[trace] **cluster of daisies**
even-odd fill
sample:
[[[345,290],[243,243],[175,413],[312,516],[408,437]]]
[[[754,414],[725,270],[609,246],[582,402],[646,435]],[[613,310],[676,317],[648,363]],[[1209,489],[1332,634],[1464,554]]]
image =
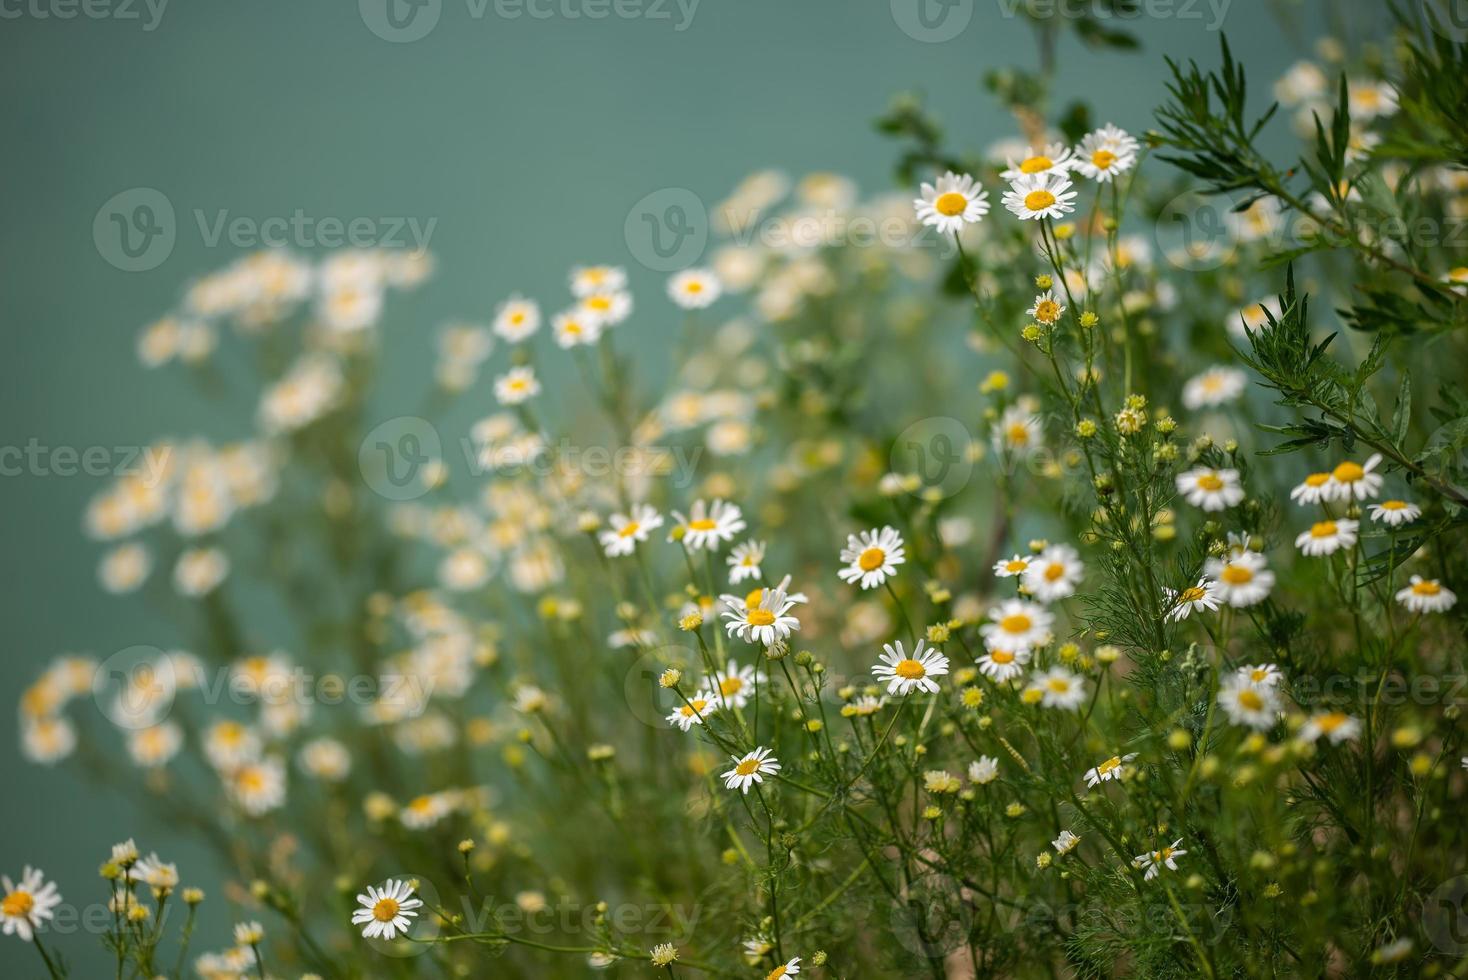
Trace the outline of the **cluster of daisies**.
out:
[[[1077,173],[1090,180],[1106,183],[1136,166],[1140,144],[1122,129],[1109,124],[1086,135],[1074,148],[1057,142],[1039,148],[1028,147],[1022,159],[1010,158],[1000,177],[1010,183],[1002,198],[1003,205],[1020,220],[1058,219],[1075,210],[1076,191],[1070,174]],[[914,204],[919,221],[943,234],[957,234],[965,225],[979,222],[989,211],[988,193],[972,176],[949,171],[932,183],[923,183]]]

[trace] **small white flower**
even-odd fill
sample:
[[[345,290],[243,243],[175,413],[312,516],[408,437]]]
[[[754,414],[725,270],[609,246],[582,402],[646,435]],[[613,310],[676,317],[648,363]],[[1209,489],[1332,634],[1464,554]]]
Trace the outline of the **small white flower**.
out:
[[[1083,678],[1062,666],[1057,665],[1051,667],[1048,671],[1035,673],[1031,679],[1030,690],[1039,691],[1041,706],[1072,711],[1077,710],[1087,697]]]
[[[625,289],[627,279],[625,270],[619,267],[599,265],[572,268],[570,275],[570,287],[572,294],[579,299],[599,292],[618,291]]]
[[[1274,663],[1255,665],[1248,665],[1238,668],[1236,673],[1245,678],[1254,685],[1272,687],[1278,686],[1284,680],[1284,675]]]
[[[722,543],[732,541],[735,536],[747,526],[737,505],[717,499],[709,506],[701,499],[694,502],[687,517],[678,511],[672,511],[675,521],[673,532],[682,529],[682,542],[685,548],[692,550],[704,548],[715,549]],[[671,533],[669,541],[676,539]]]
[[[1168,605],[1168,610],[1164,616],[1178,622],[1184,620],[1195,610],[1213,611],[1219,608],[1222,598],[1218,584],[1205,578],[1198,580],[1196,585],[1178,592],[1168,588],[1163,589]]]
[[[1313,557],[1328,556],[1343,548],[1352,548],[1358,540],[1359,521],[1341,518],[1337,520],[1325,520],[1314,523],[1311,528],[1297,536],[1295,544],[1304,555]]]
[[[1000,175],[1002,179],[1009,181],[1015,180],[1023,176],[1039,174],[1052,174],[1062,176],[1068,173],[1073,162],[1072,151],[1062,143],[1055,142],[1038,149],[1027,145],[1018,160],[1012,156],[1006,156],[1007,167]]]
[[[735,767],[722,775],[727,789],[738,789],[746,794],[752,785],[763,782],[765,776],[772,776],[782,768],[777,759],[771,755],[771,749],[764,747],[759,747],[743,756],[730,756],[735,763]]]
[[[258,921],[250,921],[235,924],[233,933],[236,944],[240,946],[252,946],[257,945],[264,939],[264,930]]]
[[[937,693],[940,685],[932,678],[949,673],[949,659],[937,650],[925,647],[925,641],[919,638],[910,658],[906,653],[901,640],[884,645],[879,664],[872,666],[872,672],[879,680],[888,682],[887,694],[904,696],[917,689],[929,693]]]
[[[782,964],[777,966],[767,975],[766,980],[781,980],[786,977],[794,976],[800,973],[800,957],[794,957]]]
[[[1291,490],[1290,498],[1301,505],[1313,505],[1328,500],[1331,492],[1331,474],[1327,472],[1317,472],[1309,475],[1298,485]]]
[[[889,526],[848,535],[847,546],[840,553],[840,560],[847,566],[838,570],[838,576],[844,581],[850,583],[860,582],[861,589],[872,589],[884,584],[888,578],[896,574],[896,566],[905,563],[905,551],[903,539],[897,530]]]
[[[1233,608],[1244,608],[1261,602],[1269,595],[1275,580],[1274,573],[1266,567],[1265,558],[1256,552],[1244,551],[1236,555],[1224,558],[1210,558],[1205,564],[1204,574],[1215,583],[1220,598]]]
[[[1271,684],[1256,684],[1244,672],[1236,672],[1227,679],[1219,689],[1218,702],[1233,724],[1260,730],[1268,729],[1275,724],[1279,711],[1279,699],[1275,686]]]
[[[703,725],[705,716],[717,710],[716,696],[710,692],[699,692],[687,699],[686,703],[678,705],[665,719],[670,725],[675,725],[686,733],[694,724]]]
[[[1010,650],[1000,649],[990,649],[978,658],[979,671],[998,684],[1002,684],[1022,674],[1030,662],[1031,652],[1027,649]]]
[[[596,316],[581,309],[574,309],[557,314],[552,321],[552,333],[556,343],[561,349],[569,349],[579,346],[592,346],[600,339],[603,329],[603,321]]]
[[[759,600],[755,603],[741,603],[724,613],[726,631],[732,636],[768,647],[788,638],[792,632],[800,628],[799,619],[787,613],[799,601],[787,595],[781,588],[762,589]]]
[[[1397,499],[1391,499],[1378,504],[1372,504],[1369,508],[1369,515],[1372,520],[1394,527],[1413,522],[1421,516],[1421,509],[1414,503]]]
[[[416,910],[424,904],[413,896],[414,890],[410,882],[388,879],[381,887],[369,886],[366,894],[360,894],[356,897],[360,907],[352,913],[352,924],[364,926],[361,934],[366,938],[395,939],[399,933],[406,935],[412,919],[418,916]]]
[[[1364,465],[1349,461],[1342,462],[1332,470],[1331,479],[1327,486],[1325,499],[1342,501],[1361,500],[1376,496],[1380,491],[1384,478],[1381,474],[1373,471],[1381,462],[1383,457],[1378,453],[1370,456]]]
[[[1023,220],[1047,218],[1058,219],[1075,209],[1074,201],[1077,192],[1071,189],[1073,184],[1066,176],[1042,173],[1034,175],[1025,175],[1012,181],[1009,190],[1003,195],[1002,202],[1017,217]]]
[[[996,758],[985,755],[981,755],[978,759],[970,763],[968,770],[968,778],[973,782],[980,785],[986,785],[998,778],[998,762]]]
[[[644,503],[631,505],[627,514],[613,514],[608,520],[610,527],[599,532],[598,539],[602,545],[606,555],[613,557],[631,555],[637,543],[646,541],[651,531],[663,525],[663,518],[654,508]]]
[[[1070,168],[1088,178],[1100,182],[1110,181],[1116,175],[1130,170],[1136,162],[1139,143],[1119,127],[1109,124],[1086,135],[1076,149]]]
[[[1124,756],[1114,756],[1086,771],[1083,778],[1088,786],[1093,787],[1101,782],[1121,779],[1124,773],[1124,766],[1136,758],[1136,753],[1131,753]]]
[[[494,385],[495,394],[499,403],[505,405],[520,404],[540,393],[541,387],[532,368],[527,365],[513,368],[496,379]]]
[[[1066,855],[1080,843],[1080,837],[1067,830],[1061,830],[1059,836],[1052,843],[1052,845],[1059,855]]]
[[[762,574],[762,568],[766,547],[764,543],[756,540],[749,540],[736,545],[726,559],[731,584],[738,584],[750,578],[759,578]]]
[[[1395,597],[1397,601],[1409,610],[1418,613],[1432,613],[1445,612],[1456,604],[1456,595],[1437,580],[1426,579],[1419,575],[1413,575],[1410,580],[1410,584],[1397,592]]]
[[[1300,736],[1305,741],[1314,742],[1324,736],[1333,744],[1359,739],[1363,724],[1359,719],[1344,712],[1336,711],[1329,711],[1313,714],[1301,729]]]
[[[764,683],[765,677],[758,673],[753,666],[740,666],[731,658],[727,663],[725,670],[716,672],[713,681],[714,704],[716,708],[726,708],[739,709],[744,707],[753,696],[756,689]]]
[[[949,171],[937,179],[934,184],[922,183],[919,196],[913,202],[917,218],[923,225],[933,227],[941,234],[955,233],[965,225],[980,221],[989,210],[987,192],[970,176]]]
[[[1208,512],[1220,511],[1242,502],[1245,496],[1238,471],[1233,469],[1215,469],[1208,467],[1197,467],[1175,476],[1176,491],[1184,496],[1187,502]]]
[[[722,285],[716,274],[707,269],[694,268],[684,270],[671,277],[667,286],[668,295],[678,307],[689,310],[705,308],[713,304],[722,294]]]
[[[1187,854],[1186,850],[1180,849],[1181,839],[1176,839],[1173,844],[1156,851],[1152,851],[1136,856],[1132,862],[1134,867],[1138,869],[1145,869],[1144,880],[1151,880],[1158,875],[1162,867],[1173,871],[1177,870],[1176,859]]]
[[[1029,556],[1016,554],[1010,558],[998,561],[993,567],[993,572],[996,577],[1003,578],[1018,576],[1022,575],[1028,568],[1033,559]]]
[[[527,300],[515,295],[503,303],[497,308],[492,326],[493,331],[509,343],[517,343],[527,339],[539,329],[541,322],[541,314],[538,306],[533,300]]]
[[[1065,544],[1056,544],[1046,548],[1030,562],[1023,576],[1024,589],[1041,602],[1048,603],[1073,595],[1083,573],[1083,565],[1075,548]]]
[[[54,909],[63,901],[55,882],[46,882],[42,871],[26,866],[18,883],[11,880],[9,876],[0,876],[0,890],[4,891],[0,899],[0,929],[6,935],[17,935],[22,941],[29,942],[34,940],[35,933],[45,921],[54,918]]]
[[[1063,314],[1066,308],[1054,295],[1052,290],[1048,290],[1036,296],[1035,300],[1031,307],[1026,311],[1027,315],[1033,318],[1039,323],[1052,325],[1058,321]]]
[[[1247,376],[1242,370],[1216,365],[1189,379],[1184,385],[1182,395],[1183,405],[1190,410],[1218,406],[1235,400],[1244,392],[1247,382]]]
[[[990,621],[980,627],[980,633],[988,650],[1026,651],[1049,643],[1054,616],[1042,606],[1012,598],[989,610],[988,617]]]

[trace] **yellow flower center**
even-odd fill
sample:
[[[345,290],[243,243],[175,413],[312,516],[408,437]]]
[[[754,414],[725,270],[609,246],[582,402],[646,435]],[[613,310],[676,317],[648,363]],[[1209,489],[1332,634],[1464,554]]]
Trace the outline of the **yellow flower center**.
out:
[[[707,703],[704,699],[696,698],[679,708],[682,717],[692,717],[696,715],[701,715]]]
[[[757,607],[762,601],[764,592],[763,588],[756,588],[748,593],[745,598],[745,603],[747,607]]]
[[[717,524],[714,520],[705,518],[690,521],[687,527],[691,530],[700,531],[710,531],[716,529]]]
[[[1310,530],[1311,537],[1316,538],[1324,538],[1334,536],[1337,532],[1337,524],[1333,521],[1321,521],[1313,524]]]
[[[1384,502],[1380,505],[1383,510],[1395,511],[1404,509],[1408,506],[1405,501],[1397,500],[1389,500]]]
[[[1171,857],[1174,853],[1174,849],[1171,847],[1166,847],[1156,853],[1156,860],[1160,862],[1164,861]]]
[[[1036,319],[1045,323],[1051,323],[1058,319],[1060,311],[1058,303],[1052,300],[1046,300],[1037,304],[1035,315]]]
[[[787,976],[787,970],[786,965],[782,965],[778,966],[768,974],[766,980],[778,980]]]
[[[1105,149],[1099,149],[1093,152],[1091,159],[1094,166],[1102,170],[1107,170],[1116,162],[1116,156],[1112,151]]]
[[[1229,564],[1222,569],[1220,577],[1223,581],[1231,585],[1240,585],[1245,584],[1253,580],[1254,574],[1249,568],[1235,564]]]
[[[697,294],[702,292],[704,288],[704,283],[700,280],[694,279],[686,282],[684,288],[687,293],[693,294]]]
[[[1058,563],[1050,563],[1046,568],[1044,574],[1045,580],[1053,582],[1063,577],[1065,573],[1065,565]]]
[[[1340,464],[1335,468],[1332,474],[1337,481],[1344,483],[1349,483],[1361,480],[1366,473],[1360,465],[1353,462],[1348,461]]]
[[[426,813],[432,809],[433,802],[431,797],[424,795],[414,799],[408,804],[408,809],[418,813]]]
[[[1188,603],[1195,602],[1203,598],[1207,592],[1203,587],[1194,586],[1183,590],[1179,597],[1179,601]]]
[[[935,199],[934,206],[935,210],[942,215],[951,217],[960,215],[967,209],[968,201],[964,195],[957,192],[946,192]]]
[[[1441,593],[1441,587],[1437,581],[1424,580],[1413,584],[1411,587],[1413,593],[1422,596],[1435,596]]]
[[[1071,683],[1068,679],[1061,677],[1054,677],[1046,680],[1046,687],[1052,692],[1058,694],[1068,693],[1071,688]]]
[[[1053,165],[1051,158],[1042,155],[1028,158],[1020,164],[1019,169],[1022,173],[1031,174],[1042,172],[1050,169]]]
[[[1342,712],[1331,712],[1321,716],[1316,719],[1316,724],[1323,732],[1330,733],[1341,727],[1348,720],[1348,716]]]
[[[384,897],[379,900],[372,909],[372,913],[375,920],[386,923],[392,921],[398,914],[400,910],[400,905],[395,899]]]
[[[635,521],[629,521],[617,532],[619,536],[626,538],[635,535],[640,529],[639,523]]]
[[[913,680],[923,678],[926,674],[926,668],[919,661],[909,658],[901,661],[894,668],[896,675],[905,679]]]
[[[1468,283],[1468,266],[1460,266],[1451,270],[1448,275],[1449,280],[1456,283]]]
[[[1215,473],[1210,472],[1200,475],[1197,479],[1197,486],[1208,491],[1216,491],[1220,489],[1224,486],[1224,481]]]
[[[257,768],[247,767],[240,770],[236,777],[236,785],[239,790],[248,793],[259,792],[263,790],[265,781],[263,776]]]
[[[737,676],[734,676],[723,679],[720,683],[720,690],[722,694],[727,696],[736,694],[740,692],[744,684],[743,679]]]
[[[1246,688],[1238,694],[1238,703],[1248,710],[1255,711],[1261,710],[1264,706],[1264,702],[1261,696],[1255,691],[1251,689]]]
[[[522,312],[517,311],[510,315],[510,319],[511,323],[518,325],[522,324],[527,316]]]
[[[1047,190],[1040,189],[1028,193],[1024,199],[1025,207],[1032,211],[1039,211],[1049,207],[1055,203],[1055,196]]]
[[[1108,774],[1117,769],[1121,766],[1121,759],[1114,756],[1097,766],[1097,772],[1102,775]]]
[[[593,310],[601,312],[609,310],[612,304],[610,298],[605,296],[591,296],[585,302],[587,307]]]
[[[748,612],[747,621],[754,626],[768,626],[774,623],[776,618],[774,612],[764,609],[752,609]]]
[[[1007,430],[1007,434],[1009,442],[1015,445],[1024,445],[1028,443],[1029,439],[1029,428],[1025,425],[1021,423],[1012,423]]]
[[[0,911],[6,918],[21,918],[29,914],[35,903],[32,895],[24,890],[18,890],[7,895],[0,904]]]
[[[1019,613],[1007,616],[1000,620],[999,626],[1004,632],[1013,633],[1022,633],[1028,631],[1032,626],[1032,619],[1027,615]]]
[[[1307,476],[1304,482],[1308,487],[1317,488],[1324,485],[1330,478],[1330,473],[1320,472],[1322,473],[1314,473]]]
[[[735,771],[739,776],[747,776],[755,774],[760,769],[760,764],[758,760],[754,759],[747,759],[737,763]]]
[[[880,568],[885,563],[886,557],[884,550],[878,547],[870,547],[863,551],[858,558],[858,565],[864,571],[870,572]]]
[[[1029,564],[1028,560],[1022,559],[1010,559],[1005,566],[1006,570],[1012,573],[1017,573],[1025,571]]]
[[[990,653],[991,661],[998,664],[1009,664],[1015,661],[1015,653],[1004,650],[995,650]]]

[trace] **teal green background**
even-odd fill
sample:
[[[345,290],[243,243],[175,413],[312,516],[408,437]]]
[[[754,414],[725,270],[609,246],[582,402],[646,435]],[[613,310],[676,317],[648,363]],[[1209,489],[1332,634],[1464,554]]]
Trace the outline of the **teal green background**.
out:
[[[622,234],[632,204],[659,187],[688,187],[712,204],[751,169],[846,172],[868,192],[891,189],[894,149],[870,124],[896,91],[921,89],[961,145],[981,146],[1015,133],[1011,121],[978,86],[989,67],[1035,63],[1031,29],[994,0],[978,3],[968,29],[948,43],[918,43],[899,30],[886,0],[702,0],[688,29],[645,19],[472,19],[461,0],[446,0],[438,28],[415,44],[388,44],[367,29],[353,2],[239,2],[173,0],[153,32],[132,20],[0,19],[0,174],[5,186],[0,252],[5,350],[0,387],[0,446],[127,446],[164,434],[244,435],[251,405],[240,396],[204,401],[182,371],[144,372],[133,355],[137,329],[170,308],[189,279],[229,263],[237,251],[204,244],[191,211],[238,215],[401,216],[435,219],[436,278],[416,295],[393,301],[384,362],[391,389],[383,412],[415,407],[431,370],[433,329],[450,317],[487,320],[494,303],[516,289],[559,307],[568,266],[596,260],[629,265],[640,308],[628,329],[652,341],[675,320],[661,299],[663,275],[635,266]],[[34,474],[0,477],[6,572],[0,603],[6,628],[0,674],[7,703],[61,650],[109,653],[134,644],[170,645],[180,634],[141,604],[103,595],[94,582],[97,549],[80,532],[80,511],[100,480]],[[20,761],[13,722],[0,742],[3,795],[0,869],[15,876],[26,862],[45,868],[74,903],[103,894],[94,872],[111,842],[129,836],[179,862],[186,879],[219,889],[204,853],[63,766],[48,770]],[[1162,96],[1163,53],[1214,62],[1218,38],[1197,19],[1129,20],[1144,46],[1139,54],[1088,51],[1068,36],[1060,47],[1059,93],[1091,99],[1098,118],[1141,131]],[[92,224],[99,207],[117,192],[140,186],[162,190],[179,213],[178,244],[157,269],[130,274],[111,267],[93,245]],[[1304,51],[1261,2],[1234,0],[1224,26],[1261,90]],[[83,978],[99,975],[102,953],[94,936],[55,937]],[[37,976],[33,954],[13,938],[0,937],[0,974]],[[215,900],[198,948],[225,946],[228,909]]]

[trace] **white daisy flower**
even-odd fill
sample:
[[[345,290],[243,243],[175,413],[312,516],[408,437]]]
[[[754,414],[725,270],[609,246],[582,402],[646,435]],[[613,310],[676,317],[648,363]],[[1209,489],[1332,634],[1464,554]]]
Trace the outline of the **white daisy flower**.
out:
[[[796,975],[800,973],[800,957],[793,957],[783,964],[777,966],[766,976],[766,980],[780,980],[783,978]]]
[[[988,617],[990,621],[980,627],[980,633],[988,650],[1028,651],[1049,642],[1054,617],[1043,606],[1012,598],[989,610]]]
[[[1195,585],[1178,592],[1169,588],[1163,589],[1168,605],[1165,617],[1179,622],[1188,617],[1194,610],[1211,611],[1218,609],[1222,601],[1218,584],[1203,577]]]
[[[1378,494],[1384,481],[1383,475],[1373,471],[1382,461],[1382,455],[1378,453],[1369,457],[1364,466],[1351,461],[1342,462],[1332,470],[1330,482],[1327,486],[1326,499],[1343,501],[1364,500]]]
[[[1053,290],[1048,290],[1037,295],[1032,305],[1026,312],[1028,316],[1045,325],[1052,325],[1060,319],[1066,308],[1054,295]]]
[[[1208,467],[1196,467],[1176,476],[1175,481],[1178,493],[1182,494],[1187,502],[1208,512],[1220,511],[1242,502],[1245,496],[1238,471],[1233,469],[1215,469]]]
[[[1271,590],[1275,580],[1274,573],[1267,568],[1264,556],[1248,550],[1223,558],[1211,558],[1205,563],[1204,574],[1217,585],[1219,597],[1230,606],[1241,609],[1265,600]]]
[[[1407,501],[1397,499],[1393,499],[1370,505],[1369,512],[1371,519],[1393,527],[1413,522],[1421,516],[1421,509],[1417,505]]]
[[[228,557],[218,548],[196,548],[186,550],[180,555],[174,568],[173,579],[175,589],[182,595],[195,598],[204,596],[215,590],[227,576],[230,568]]]
[[[364,926],[361,934],[366,938],[395,939],[399,933],[406,935],[417,910],[424,904],[413,896],[414,890],[410,882],[388,879],[381,887],[369,886],[366,894],[360,894],[356,897],[360,907],[352,913],[351,924]]]
[[[1053,142],[1037,150],[1032,146],[1026,146],[1023,155],[1017,160],[1012,156],[1006,156],[1007,168],[999,175],[1006,181],[1016,180],[1023,176],[1042,174],[1051,174],[1062,176],[1069,172],[1073,159],[1072,151],[1061,142]]]
[[[1274,663],[1255,665],[1248,665],[1238,668],[1237,674],[1256,686],[1274,687],[1279,685],[1284,679],[1284,675]]]
[[[1043,427],[1039,416],[1020,405],[1012,405],[1003,412],[991,433],[991,440],[997,452],[1007,450],[1021,454],[1031,452],[1040,447],[1043,437]]]
[[[1450,270],[1441,277],[1441,281],[1453,287],[1453,291],[1461,295],[1468,294],[1468,266],[1459,266]]]
[[[1173,844],[1160,850],[1152,851],[1136,856],[1133,860],[1133,866],[1139,870],[1145,869],[1144,880],[1151,880],[1157,876],[1163,867],[1173,871],[1177,870],[1176,859],[1187,854],[1186,850],[1180,849],[1181,839],[1176,839]]]
[[[1088,178],[1100,182],[1110,181],[1116,175],[1128,171],[1136,164],[1139,143],[1122,129],[1109,124],[1086,135],[1076,149],[1070,168]]]
[[[582,298],[579,309],[583,315],[594,320],[603,328],[617,325],[623,322],[630,316],[633,306],[633,300],[630,293],[623,291],[593,292]]]
[[[266,757],[259,760],[246,763],[224,774],[225,787],[231,799],[248,815],[258,817],[283,805],[286,795],[285,767],[280,760],[273,757]]]
[[[753,666],[740,666],[731,658],[727,663],[725,670],[715,673],[713,684],[716,708],[725,708],[740,709],[747,705],[758,687],[765,683],[765,677],[757,672]]]
[[[570,289],[574,296],[581,298],[597,293],[624,290],[627,282],[626,271],[619,267],[598,265],[572,268],[570,275]]]
[[[840,560],[847,566],[838,570],[838,576],[847,583],[859,582],[862,589],[871,589],[880,586],[896,573],[896,566],[905,563],[905,551],[903,539],[897,530],[889,526],[848,535],[847,547],[840,552]]]
[[[1065,544],[1047,546],[1030,564],[1023,575],[1023,583],[1026,591],[1043,603],[1050,603],[1074,594],[1082,576],[1084,567],[1075,548]]]
[[[499,403],[505,405],[520,404],[540,393],[541,387],[531,366],[514,367],[494,381],[494,392]]]
[[[748,604],[724,613],[726,631],[732,636],[768,647],[788,638],[792,632],[800,628],[799,619],[787,613],[798,601],[787,596],[783,589],[763,589],[758,603]]]
[[[1430,613],[1445,612],[1456,604],[1456,595],[1437,580],[1426,579],[1419,575],[1412,575],[1408,586],[1398,591],[1395,597],[1397,601],[1409,610],[1416,613]]]
[[[736,545],[726,559],[731,584],[738,584],[750,578],[759,578],[762,574],[761,567],[764,559],[766,548],[765,543],[753,539]]]
[[[30,942],[34,940],[35,933],[45,921],[54,918],[54,910],[62,901],[56,882],[46,882],[42,871],[26,866],[19,882],[13,882],[9,876],[0,876],[0,885],[4,894],[0,901],[0,927],[5,935],[17,935],[23,941]]]
[[[1083,678],[1060,665],[1050,667],[1048,671],[1035,673],[1032,677],[1029,689],[1039,692],[1041,706],[1072,711],[1077,710],[1085,700],[1086,692]]]
[[[934,184],[922,183],[919,196],[913,202],[917,218],[923,225],[933,227],[941,234],[955,233],[965,225],[978,222],[987,214],[989,207],[987,192],[970,176],[949,171],[937,179]]]
[[[453,811],[459,799],[456,794],[440,792],[420,795],[412,799],[399,811],[398,818],[400,823],[408,829],[421,830],[435,826]]]
[[[1344,519],[1318,521],[1296,537],[1295,544],[1304,555],[1314,557],[1327,556],[1343,548],[1353,547],[1358,539],[1359,521]]]
[[[1083,777],[1088,787],[1093,787],[1104,781],[1119,780],[1124,774],[1124,766],[1136,758],[1137,753],[1131,753],[1124,756],[1113,756],[1085,772]]]
[[[672,512],[675,523],[668,540],[675,540],[677,530],[682,529],[681,541],[688,550],[697,550],[703,548],[715,549],[722,543],[727,543],[746,527],[741,509],[736,505],[717,498],[710,506],[701,499],[694,502],[687,517],[677,510]]]
[[[1300,736],[1304,741],[1314,742],[1325,736],[1333,744],[1357,740],[1360,736],[1362,729],[1362,722],[1357,718],[1344,712],[1335,711],[1313,713],[1301,730]]]
[[[1242,395],[1247,383],[1247,376],[1242,370],[1223,366],[1214,366],[1188,380],[1183,387],[1182,398],[1185,408],[1192,410],[1221,405],[1234,401]]]
[[[735,763],[735,767],[722,775],[727,789],[738,789],[746,795],[752,785],[763,782],[765,776],[772,776],[782,768],[777,759],[771,755],[771,749],[764,747],[759,747],[743,756],[730,756]]]
[[[656,509],[645,503],[631,505],[627,514],[615,513],[608,518],[609,528],[599,531],[598,538],[606,555],[613,557],[631,555],[635,549],[636,544],[648,540],[649,533],[663,524],[663,518]]]
[[[262,750],[261,737],[252,729],[234,720],[221,720],[212,724],[204,733],[203,746],[206,758],[218,770],[225,771],[234,769],[258,758]]]
[[[1272,297],[1243,307],[1236,311],[1225,323],[1228,334],[1239,341],[1246,341],[1249,333],[1259,331],[1267,326],[1271,315],[1277,322],[1282,314],[1282,310],[1278,300]]]
[[[569,349],[579,346],[588,346],[596,344],[602,334],[603,322],[597,317],[581,309],[573,309],[557,314],[552,321],[552,331],[556,344],[563,349]]]
[[[916,689],[929,693],[937,693],[940,685],[932,678],[949,673],[949,659],[935,649],[925,647],[925,641],[919,638],[910,658],[905,652],[903,643],[899,640],[891,644],[884,644],[879,664],[872,666],[872,672],[879,680],[888,682],[887,694],[904,696]]]
[[[719,298],[722,292],[722,285],[716,274],[707,269],[693,268],[681,271],[672,276],[667,285],[667,293],[674,303],[685,310],[700,309],[710,306]]]
[[[323,736],[306,743],[301,749],[298,755],[298,762],[302,770],[313,777],[329,782],[339,782],[345,779],[350,771],[352,762],[350,752],[343,743],[333,738]]]
[[[539,329],[541,322],[541,314],[538,304],[531,300],[525,299],[517,295],[513,295],[497,307],[492,326],[493,331],[507,342],[516,343],[526,340]]]
[[[1003,194],[1002,202],[1014,215],[1022,220],[1048,218],[1057,219],[1075,210],[1074,200],[1077,195],[1072,183],[1067,177],[1053,174],[1024,175],[1011,182],[1010,189]]]
[[[105,554],[98,566],[98,579],[104,590],[113,594],[123,594],[135,591],[145,582],[152,569],[152,558],[147,548],[138,542],[130,542],[119,546]]]
[[[1263,730],[1274,726],[1279,712],[1279,698],[1275,686],[1254,684],[1243,672],[1235,672],[1222,684],[1218,693],[1218,702],[1233,724]]]
[[[1298,485],[1291,490],[1290,498],[1301,505],[1314,505],[1328,500],[1331,492],[1331,474],[1327,472],[1317,472],[1309,475]]]
[[[1032,560],[1032,557],[1015,554],[1011,558],[998,561],[993,567],[993,572],[996,577],[1005,578],[1023,575],[1029,567]]]
[[[128,732],[127,749],[134,763],[142,768],[151,769],[165,765],[175,757],[183,744],[182,728],[170,721],[164,721],[156,725]]]
[[[710,692],[698,692],[674,709],[665,719],[669,724],[676,726],[687,733],[694,724],[703,725],[705,716],[717,710],[716,696]]]
[[[257,945],[264,940],[264,930],[258,921],[251,921],[234,924],[233,933],[236,945],[244,947]]]
[[[1020,675],[1029,664],[1032,653],[1027,649],[1010,650],[1000,649],[991,649],[979,657],[977,661],[980,672],[991,679],[997,684],[1002,684]]]
[[[996,758],[985,755],[981,755],[978,759],[970,763],[967,774],[970,781],[980,785],[986,785],[998,778],[998,762]]]
[[[1396,113],[1398,106],[1398,99],[1396,91],[1388,82],[1368,80],[1350,80],[1347,84],[1347,99],[1350,116],[1355,120],[1367,120],[1391,115]]]
[[[77,735],[74,726],[63,716],[42,716],[22,722],[22,750],[27,759],[40,765],[52,765],[70,756],[77,746]]]
[[[1080,837],[1067,830],[1061,830],[1059,836],[1052,842],[1052,845],[1059,855],[1063,856],[1073,850],[1080,842]]]

